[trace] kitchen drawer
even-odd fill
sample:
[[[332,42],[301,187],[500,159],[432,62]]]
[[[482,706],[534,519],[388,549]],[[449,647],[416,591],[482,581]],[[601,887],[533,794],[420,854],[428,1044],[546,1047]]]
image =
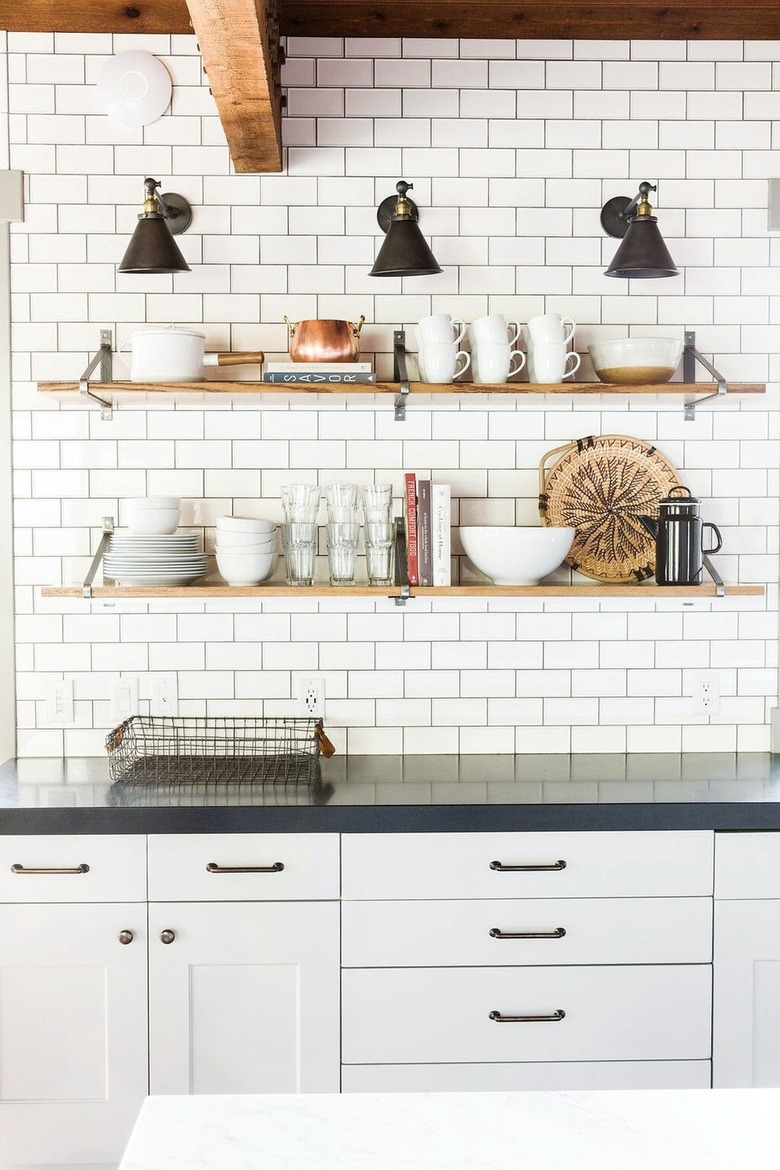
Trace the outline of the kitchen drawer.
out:
[[[715,897],[725,899],[780,899],[780,832],[762,833],[720,833],[716,835],[715,854]]]
[[[713,833],[706,831],[638,832],[355,834],[342,837],[342,886],[344,899],[556,898],[587,897],[711,896],[713,884]],[[494,861],[506,867],[529,867],[520,869],[490,868]]]
[[[383,902],[344,902],[342,914],[342,965],[346,967],[660,963],[710,963],[712,948],[712,898],[613,899],[558,899]],[[541,938],[503,937],[515,933],[548,935]]]
[[[142,835],[45,835],[0,837],[0,903],[66,903],[146,901],[146,838]],[[52,870],[44,873],[35,870]]]
[[[711,1045],[711,966],[588,967],[372,969],[342,971],[342,1061],[349,1064],[551,1061],[693,1060],[709,1058]],[[490,1018],[492,1011],[507,1016],[535,1016],[529,1022],[501,1022]],[[566,1012],[562,1019],[544,1021],[537,1018],[552,1016],[559,1010]]]
[[[339,898],[339,839],[337,834],[248,834],[156,835],[149,838],[149,899],[153,901],[314,900],[331,900]]]
[[[711,1067],[708,1059],[699,1061],[573,1062],[470,1064],[369,1065],[342,1066],[342,1092],[430,1092],[550,1090],[555,1091],[647,1089],[707,1089],[711,1082]]]

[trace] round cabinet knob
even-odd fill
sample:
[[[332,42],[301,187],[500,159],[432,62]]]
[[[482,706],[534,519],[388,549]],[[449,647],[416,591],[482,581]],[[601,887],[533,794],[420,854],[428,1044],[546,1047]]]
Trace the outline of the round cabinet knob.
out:
[[[160,941],[164,944],[168,945],[174,941],[176,936],[174,931],[169,929],[165,929],[160,932]]]
[[[124,929],[120,931],[118,935],[118,940],[121,945],[129,945],[134,939],[134,935],[133,931]]]

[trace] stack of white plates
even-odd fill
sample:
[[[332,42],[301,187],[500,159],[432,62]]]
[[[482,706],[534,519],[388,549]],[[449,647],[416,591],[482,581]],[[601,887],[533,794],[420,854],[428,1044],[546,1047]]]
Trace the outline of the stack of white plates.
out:
[[[168,535],[134,535],[124,532],[112,534],[107,552],[104,557],[104,575],[126,585],[151,586],[177,586],[190,584],[208,572],[208,557],[197,550],[197,534],[185,532]]]

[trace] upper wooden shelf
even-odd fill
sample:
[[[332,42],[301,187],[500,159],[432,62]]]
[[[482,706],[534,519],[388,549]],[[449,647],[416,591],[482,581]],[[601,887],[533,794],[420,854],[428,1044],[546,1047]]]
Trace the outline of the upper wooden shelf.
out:
[[[144,599],[185,598],[191,600],[211,599],[287,597],[291,598],[332,597],[398,597],[400,587],[359,585],[348,587],[335,587],[324,584],[302,587],[291,587],[286,585],[232,586],[216,584],[205,584],[182,587],[153,587],[93,586],[91,596],[95,599],[127,598]],[[659,586],[651,584],[595,584],[518,586],[477,585],[441,587],[412,587],[409,597],[475,597],[582,598],[637,597],[657,599],[665,597],[717,597],[716,584],[693,586]],[[42,588],[42,597],[84,597],[83,586],[53,586]],[[764,585],[725,585],[726,596],[764,596]]]
[[[398,382],[377,382],[368,384],[288,383],[272,383],[253,381],[229,381],[205,380],[194,382],[132,382],[128,381],[90,382],[90,390],[101,396],[141,393],[205,393],[239,395],[252,394],[399,394]],[[706,382],[687,383],[671,382],[648,385],[619,385],[603,383],[567,382],[556,384],[539,384],[520,382],[493,384],[460,383],[438,384],[410,382],[411,393],[432,394],[600,394],[687,395],[712,393],[716,388],[714,383]],[[47,393],[70,393],[79,391],[79,383],[43,381],[37,384],[38,390]],[[758,383],[728,383],[728,394],[764,394],[767,385]]]

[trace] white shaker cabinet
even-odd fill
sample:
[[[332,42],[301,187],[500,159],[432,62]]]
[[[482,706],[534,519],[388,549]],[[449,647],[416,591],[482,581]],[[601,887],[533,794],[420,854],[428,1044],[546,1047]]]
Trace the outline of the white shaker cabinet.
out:
[[[147,1091],[147,971],[145,837],[51,837],[0,837],[0,1163],[6,1168],[29,1163],[116,1162]]]
[[[337,835],[237,834],[151,837],[149,843],[150,1005],[150,1088],[152,1093],[187,1093],[338,1092],[340,1087],[339,1048],[339,851]]]
[[[713,1087],[780,1087],[780,833],[718,834],[716,841],[713,1074]]]

